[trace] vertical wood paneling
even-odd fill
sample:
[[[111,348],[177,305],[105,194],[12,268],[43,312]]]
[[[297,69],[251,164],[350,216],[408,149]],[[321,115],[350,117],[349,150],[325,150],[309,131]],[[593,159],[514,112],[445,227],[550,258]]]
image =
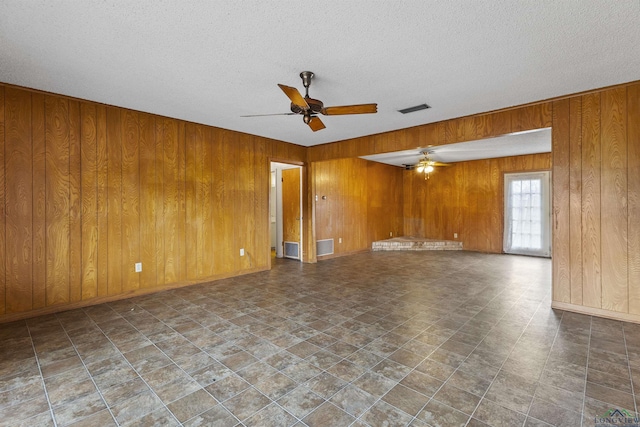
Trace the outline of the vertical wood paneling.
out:
[[[585,95],[582,99],[582,225],[582,242],[583,304],[589,307],[601,308],[602,302],[601,271],[601,197],[600,188],[601,172],[600,107],[600,93]]]
[[[200,205],[203,227],[199,236],[203,250],[202,262],[199,267],[202,276],[206,277],[211,276],[216,272],[213,254],[217,252],[215,226],[215,212],[220,211],[219,207],[221,205],[215,203],[214,182],[214,145],[212,128],[202,127],[202,166],[203,170],[202,175],[201,198],[202,202]]]
[[[0,85],[0,316],[6,313],[6,236],[5,232],[6,222],[6,215],[5,208],[6,204],[5,195],[5,177],[6,173],[5,166],[5,87]]]
[[[507,111],[505,112],[500,112],[476,116],[476,129],[478,138],[484,138],[497,136],[507,134],[511,132],[511,113]]]
[[[570,153],[570,135],[569,110],[570,106],[569,99],[553,102],[552,154],[553,158],[552,188],[553,198],[552,235],[556,237],[552,241],[552,252],[555,259],[553,266],[553,297],[554,301],[571,302],[570,253],[570,243],[569,236],[570,228],[569,203],[570,185],[569,168],[565,167],[569,163]]]
[[[455,119],[444,122],[444,139],[443,143],[446,144],[454,143],[458,142],[458,121],[461,119]]]
[[[315,211],[316,235],[317,239],[334,238],[334,254],[342,254],[370,249],[372,241],[389,238],[390,231],[395,236],[406,234],[402,227],[410,221],[403,222],[403,201],[405,197],[410,198],[414,196],[408,192],[403,195],[403,169],[358,159],[341,159],[314,163],[316,192],[318,198]]]
[[[177,258],[178,254],[178,247],[182,241],[178,234],[179,210],[180,209],[178,189],[179,183],[178,134],[178,125],[177,121],[170,119],[164,119],[164,148],[163,152],[164,156],[163,162],[164,170],[164,224],[165,228],[164,239],[164,258],[162,262],[165,270],[164,277],[164,284],[176,282],[179,276],[178,270],[180,262]]]
[[[220,140],[220,150],[221,154],[217,166],[220,172],[217,177],[217,183],[218,199],[223,206],[227,206],[228,210],[220,212],[220,237],[219,244],[221,247],[220,253],[221,257],[218,261],[218,265],[222,272],[231,272],[238,268],[239,258],[238,256],[240,247],[236,246],[234,223],[238,213],[236,200],[237,196],[236,177],[238,172],[235,164],[235,160],[237,156],[237,140],[234,134],[228,131],[221,131],[217,136]]]
[[[519,132],[529,130],[542,128],[551,126],[552,122],[552,108],[551,103],[542,103],[534,105],[518,108],[511,110],[511,132]]]
[[[266,145],[264,139],[256,139],[254,143],[254,179],[255,183],[254,200],[254,216],[256,223],[256,229],[269,229],[270,225],[269,200],[270,184],[270,173],[269,162],[266,153]],[[255,246],[257,250],[255,257],[256,266],[261,267],[266,267],[270,265],[270,234],[266,233],[256,233],[256,237]],[[304,247],[301,244],[301,252],[305,253],[307,240],[302,238]],[[307,213],[301,212],[301,215],[306,217]]]
[[[212,153],[211,158],[212,164],[211,168],[212,172],[212,204],[213,208],[212,217],[212,236],[216,250],[213,253],[213,258],[211,261],[215,269],[220,272],[229,271],[230,266],[226,261],[226,253],[229,252],[228,245],[221,244],[233,236],[226,233],[227,228],[225,224],[225,212],[218,207],[225,206],[225,173],[224,166],[226,162],[223,137],[221,131],[214,129],[211,133],[209,143]]]
[[[140,262],[140,210],[139,206],[140,194],[140,178],[139,141],[139,114],[130,110],[123,110],[122,119],[122,240],[122,285],[123,291],[131,291],[140,288],[140,273],[135,273],[135,263]]]
[[[96,297],[98,293],[98,212],[97,194],[98,173],[97,166],[97,112],[95,104],[80,103],[81,127],[80,133],[81,153],[81,212],[82,218],[81,222],[82,250],[82,268],[81,273],[82,287],[81,298],[86,299]]]
[[[186,257],[187,279],[194,279],[198,277],[198,264],[202,264],[202,258],[200,258],[202,253],[201,242],[198,238],[199,232],[202,228],[202,224],[199,220],[199,216],[197,212],[198,201],[198,188],[201,181],[202,163],[198,160],[201,156],[199,144],[196,134],[196,125],[189,123],[186,126],[186,183],[185,187],[186,197]]]
[[[146,114],[139,114],[139,137],[140,187],[140,200],[139,204],[140,210],[140,261],[143,267],[140,276],[140,288],[149,288],[157,285],[157,273],[158,269],[157,256],[157,246],[158,234],[161,239],[161,229],[156,228],[156,217],[158,213],[156,209],[156,201],[161,198],[161,190],[158,184],[156,162],[156,143],[155,136],[156,124],[153,116]]]
[[[165,242],[166,236],[169,230],[165,221],[165,173],[164,169],[165,165],[164,145],[165,141],[165,118],[155,117],[155,134],[154,132],[156,155],[156,172],[155,176],[156,182],[156,194],[154,206],[155,214],[155,228],[162,231],[156,235],[156,282],[159,287],[166,283]]]
[[[109,181],[108,176],[107,124],[107,111],[105,106],[96,105],[96,150],[97,192],[96,196],[97,206],[98,244],[97,251],[97,276],[98,296],[108,296],[108,192]]]
[[[476,187],[477,171],[474,164],[468,163],[464,163],[464,174],[465,178],[464,183],[465,205],[465,212],[463,225],[464,231],[464,237],[463,244],[466,249],[475,250],[479,250],[478,237],[479,236],[478,229],[478,201],[479,195],[475,188]]]
[[[640,84],[635,84],[627,87],[627,120],[628,152],[628,255],[629,312],[633,314],[640,314],[640,221],[637,221],[640,217]]]
[[[5,132],[6,214],[6,309],[8,313],[24,311],[32,309],[32,200],[31,194],[32,186],[31,93],[9,88],[6,92],[5,105]]]
[[[369,247],[371,242],[390,238],[389,233],[393,233],[393,237],[403,235],[400,220],[403,214],[403,193],[397,190],[403,187],[403,169],[374,162],[366,162],[366,199],[367,237],[365,246]]]
[[[503,181],[502,177],[505,172],[513,172],[533,170],[549,170],[551,162],[551,154],[538,154],[534,155],[462,162],[447,168],[437,168],[429,180],[425,182],[421,175],[413,171],[404,171],[403,187],[404,203],[403,213],[405,235],[437,239],[454,239],[454,233],[458,233],[458,240],[462,241],[465,249],[476,251],[502,253],[504,204],[502,192]]]
[[[94,298],[125,295],[138,290],[209,279],[213,276],[240,274],[247,269],[264,268],[269,265],[268,202],[268,156],[275,152],[282,153],[282,160],[304,161],[306,148],[285,143],[112,107],[0,85],[0,316],[14,315],[52,306],[64,307]],[[143,273],[134,273],[135,262],[143,262]],[[240,260],[238,248],[245,247],[246,256]],[[385,145],[398,143],[385,137]],[[236,159],[242,159],[239,172]],[[11,99],[4,99],[8,90]]]
[[[569,120],[570,126],[569,135],[570,139],[569,156],[569,233],[570,259],[571,303],[581,305],[583,301],[582,278],[582,168],[582,134],[581,130],[582,122],[582,103],[580,97],[570,99],[570,105]],[[554,164],[557,168],[561,167],[555,160]]]
[[[187,279],[186,270],[186,262],[187,246],[192,246],[194,242],[187,242],[185,238],[186,234],[186,199],[185,194],[186,172],[186,154],[185,135],[186,122],[182,121],[178,121],[177,157],[178,171],[176,184],[178,207],[177,215],[176,244],[174,255],[176,279],[177,282],[182,282]]]
[[[601,223],[602,243],[602,308],[618,312],[628,312],[627,227],[627,131],[626,127],[627,115],[626,87],[602,91],[601,102],[601,135],[604,142],[602,146],[601,189],[601,214],[606,220]]]
[[[235,274],[262,264],[262,242],[268,242],[268,220],[260,217],[269,171],[262,172],[263,154],[294,160],[349,157],[448,142],[490,136],[551,125],[557,111],[547,103],[391,132],[374,138],[362,137],[311,149],[207,127],[196,125],[195,170],[187,160],[186,122],[160,118],[0,85],[0,315],[104,296],[135,288],[138,277],[144,287],[172,285],[188,279],[201,280],[204,275]],[[638,83],[569,99],[569,109],[557,120],[569,122],[569,153],[554,152],[555,171],[569,175],[569,203],[562,199],[562,215],[568,215],[571,303],[640,315],[640,233],[638,229],[640,173],[639,88]],[[548,168],[549,156],[541,155],[446,169],[433,176],[426,186],[410,173],[402,171],[402,199],[382,200],[383,204],[403,203],[404,229],[447,234],[475,235],[477,250],[495,251],[497,207],[502,208],[496,189],[496,174],[508,169],[537,170]],[[316,214],[323,209],[331,214],[326,226],[332,237],[343,237],[342,251],[360,250],[377,233],[388,233],[386,220],[371,222],[366,164],[357,158],[317,166],[316,181],[330,177],[316,188],[329,199],[318,202]],[[24,115],[29,121],[11,137],[8,90],[31,102]],[[13,298],[11,291],[19,288],[11,277],[22,270],[32,275],[25,297]],[[132,230],[144,271],[130,283],[135,253],[125,235]],[[234,159],[245,158],[248,183],[242,180]],[[197,226],[194,251],[187,232],[191,218]],[[192,251],[197,257],[195,273],[186,263]],[[249,255],[241,260],[237,252],[241,244]],[[446,206],[434,205],[432,196],[447,201]],[[491,197],[481,206],[478,200],[488,193]],[[27,149],[25,167],[18,167]],[[169,194],[165,193],[164,180],[169,180]],[[354,216],[366,217],[366,221],[355,222]],[[382,194],[370,198],[377,205]],[[173,277],[164,275],[167,264]],[[174,155],[166,164],[166,153]],[[28,141],[16,147],[15,141]],[[234,224],[237,217],[244,226]]]
[[[491,244],[492,240],[491,236],[492,232],[491,227],[491,217],[492,203],[486,203],[487,200],[493,200],[497,201],[499,193],[493,191],[491,184],[491,161],[479,162],[480,167],[477,174],[478,191],[477,210],[478,214],[477,229],[478,240],[477,241],[477,246],[479,250],[486,250],[483,248],[491,248]]]
[[[465,179],[465,168],[461,166],[454,166],[452,172],[454,175],[454,186],[455,190],[453,199],[454,206],[452,214],[453,223],[449,230],[449,234],[448,238],[452,238],[454,233],[458,233],[458,239],[463,239],[464,233],[464,214],[467,204],[466,195],[467,194],[459,190],[463,187]]]
[[[32,218],[33,226],[33,243],[32,252],[33,268],[32,279],[33,283],[32,308],[38,309],[46,306],[46,240],[46,179],[45,172],[46,168],[45,145],[45,102],[44,95],[35,92],[31,96],[32,102],[32,130],[33,164],[32,170],[33,176],[32,204],[33,210]]]
[[[113,107],[108,107],[106,113],[107,127],[106,125],[107,157],[107,208],[108,212],[107,229],[107,254],[108,267],[107,286],[109,295],[114,295],[122,293],[122,261],[123,257],[122,250],[122,124],[121,113],[124,111]]]
[[[69,107],[66,99],[47,95],[45,99],[46,141],[46,221],[47,225],[46,240],[46,301],[48,306],[69,302],[70,283],[69,270],[69,254],[70,250],[69,237],[70,214],[69,175],[70,148],[69,143]]]
[[[82,208],[81,191],[81,159],[80,130],[80,106],[78,101],[70,100],[69,103],[69,222],[69,294],[70,302],[76,302],[82,300],[82,223],[81,212]]]
[[[504,230],[504,225],[503,221],[504,211],[496,208],[492,208],[489,207],[487,214],[489,216],[488,227],[490,245],[489,243],[490,252],[499,253],[503,252],[503,243],[502,234],[492,230]],[[502,170],[500,166],[500,159],[492,159],[490,162],[490,172],[491,188],[490,193],[495,199],[495,206],[504,206],[504,184]],[[454,238],[451,232],[449,239]]]
[[[238,269],[246,269],[254,267],[254,250],[253,252],[255,238],[253,233],[247,232],[247,230],[255,230],[255,223],[253,215],[253,198],[254,186],[253,163],[254,157],[252,139],[241,139],[237,138],[237,157],[236,155],[237,165],[235,188],[237,196],[234,201],[235,202],[237,215],[234,220],[234,230],[236,253],[235,255],[238,260]],[[239,253],[240,248],[245,248],[245,256],[240,258]]]

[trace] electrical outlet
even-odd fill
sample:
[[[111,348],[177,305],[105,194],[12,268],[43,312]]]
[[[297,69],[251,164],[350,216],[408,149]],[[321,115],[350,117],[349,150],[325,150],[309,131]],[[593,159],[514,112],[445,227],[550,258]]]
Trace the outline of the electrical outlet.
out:
[[[339,244],[343,243],[342,242],[342,238],[339,238]]]
[[[454,239],[457,239],[458,237],[458,233],[454,233]]]
[[[140,261],[139,263],[135,263],[135,272],[139,273],[140,272],[142,271],[142,264]]]
[[[245,255],[245,251],[244,248],[241,248],[240,251],[240,255],[241,257]]]

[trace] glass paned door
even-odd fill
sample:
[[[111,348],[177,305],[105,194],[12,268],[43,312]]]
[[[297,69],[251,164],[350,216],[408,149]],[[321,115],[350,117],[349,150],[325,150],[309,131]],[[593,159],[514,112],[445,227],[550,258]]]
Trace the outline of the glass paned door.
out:
[[[550,246],[550,210],[549,171],[523,174],[505,174],[505,187],[504,191],[505,209],[504,252],[508,253],[543,256],[547,257],[551,255]]]

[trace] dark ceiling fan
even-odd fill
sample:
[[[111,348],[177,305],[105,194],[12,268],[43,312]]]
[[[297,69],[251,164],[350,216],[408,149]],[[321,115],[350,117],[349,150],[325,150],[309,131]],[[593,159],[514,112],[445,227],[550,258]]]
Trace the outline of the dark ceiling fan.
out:
[[[325,128],[325,125],[317,115],[320,114],[329,116],[330,115],[367,114],[377,112],[377,103],[367,104],[325,107],[322,101],[315,99],[309,97],[309,87],[314,76],[314,72],[304,71],[300,73],[305,91],[304,98],[296,88],[280,84],[278,85],[291,101],[291,113],[268,114],[241,116],[244,117],[252,117],[276,115],[302,115],[304,121],[314,132]]]

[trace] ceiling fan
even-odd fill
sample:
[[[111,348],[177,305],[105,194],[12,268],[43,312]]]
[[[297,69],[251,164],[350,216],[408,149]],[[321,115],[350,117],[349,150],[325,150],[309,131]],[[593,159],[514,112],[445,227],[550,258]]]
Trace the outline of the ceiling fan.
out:
[[[425,150],[420,153],[425,157],[421,158],[418,163],[413,165],[407,164],[404,165],[406,170],[411,170],[415,169],[419,173],[424,173],[425,179],[429,179],[429,174],[435,170],[435,167],[444,167],[451,166],[451,164],[444,163],[435,161],[431,159],[430,155],[433,154],[433,150]]]
[[[320,114],[329,116],[330,115],[367,114],[377,112],[377,103],[354,105],[325,107],[322,101],[315,99],[309,97],[309,87],[314,76],[314,73],[310,71],[304,71],[300,73],[305,91],[304,98],[296,88],[280,84],[278,85],[291,101],[290,109],[290,113],[269,114],[241,116],[244,117],[252,117],[278,115],[302,115],[304,123],[308,125],[314,132],[325,128],[325,125],[317,115]]]

